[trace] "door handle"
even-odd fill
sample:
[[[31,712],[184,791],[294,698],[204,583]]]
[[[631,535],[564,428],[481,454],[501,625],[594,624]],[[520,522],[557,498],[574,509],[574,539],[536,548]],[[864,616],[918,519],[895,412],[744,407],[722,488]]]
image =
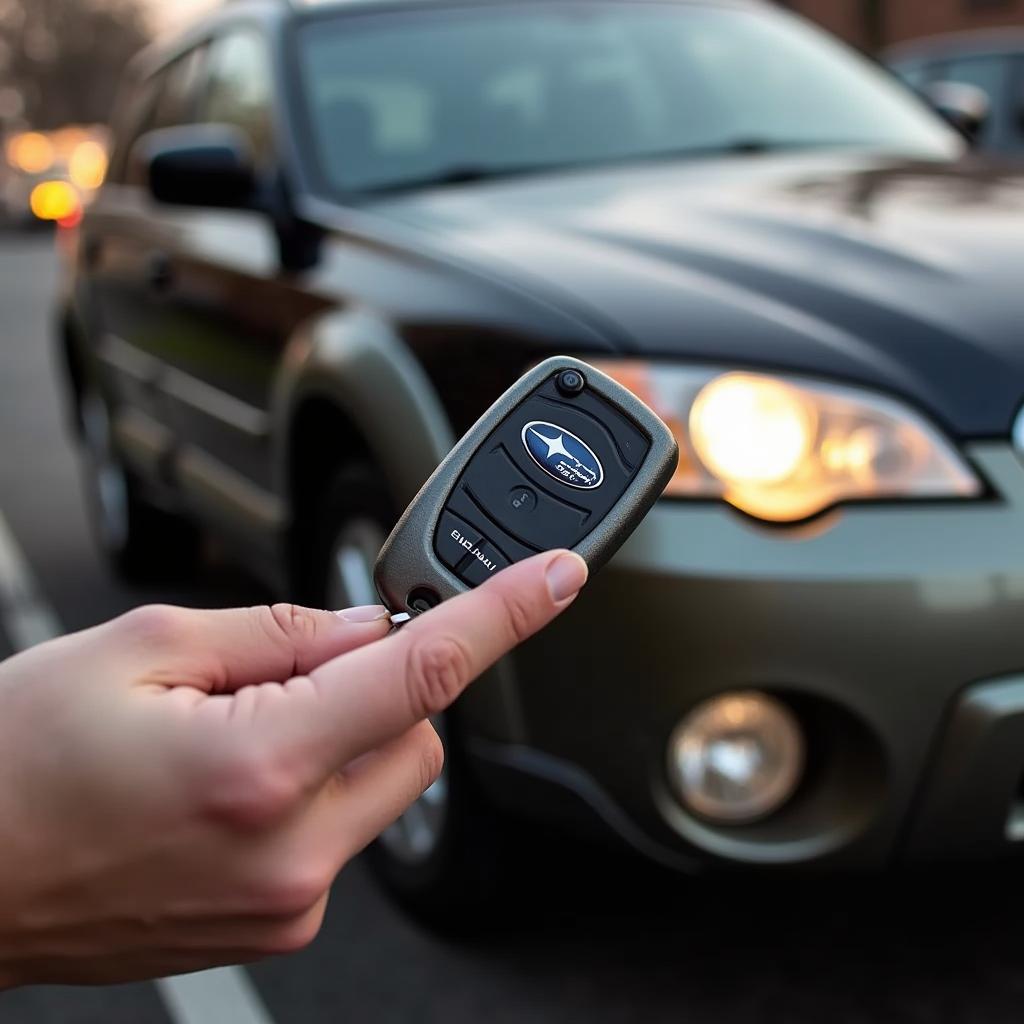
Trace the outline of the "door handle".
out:
[[[147,282],[151,290],[159,294],[165,294],[173,288],[176,279],[176,275],[170,259],[167,255],[161,253],[151,257],[148,263],[146,273]]]

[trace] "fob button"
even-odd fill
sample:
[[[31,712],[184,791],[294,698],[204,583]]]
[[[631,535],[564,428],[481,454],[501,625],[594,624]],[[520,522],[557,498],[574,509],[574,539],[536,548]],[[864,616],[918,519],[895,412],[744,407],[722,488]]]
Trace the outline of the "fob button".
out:
[[[484,582],[502,569],[507,567],[510,563],[487,542],[483,540],[474,550],[459,574],[463,581],[472,587]]]
[[[586,381],[581,373],[573,369],[567,369],[558,376],[556,383],[558,390],[563,394],[569,396],[578,394],[584,389]]]
[[[535,491],[528,487],[522,486],[518,486],[509,492],[508,503],[515,513],[521,514],[530,512],[536,508],[538,499]]]
[[[428,587],[417,587],[407,596],[407,603],[409,607],[418,613],[426,612],[441,603],[441,598],[435,591]]]
[[[570,501],[558,500],[538,486],[530,487],[536,502],[531,513],[522,507],[516,508],[510,496],[509,484],[523,478],[523,471],[512,460],[503,446],[476,460],[466,471],[465,486],[498,526],[520,542],[540,550],[574,546],[589,529],[590,511]],[[552,488],[559,486],[552,481]]]
[[[478,546],[482,538],[481,533],[465,522],[446,510],[441,516],[435,539],[435,548],[439,558],[449,568],[454,569]]]

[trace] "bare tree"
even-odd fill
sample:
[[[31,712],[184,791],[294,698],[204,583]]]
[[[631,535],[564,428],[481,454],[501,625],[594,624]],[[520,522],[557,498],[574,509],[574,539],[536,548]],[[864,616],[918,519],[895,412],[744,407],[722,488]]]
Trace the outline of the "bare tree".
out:
[[[137,0],[0,0],[0,90],[12,90],[21,96],[25,120],[35,128],[54,128],[65,124],[101,122],[108,118],[118,81],[128,60],[149,40],[149,25]]]

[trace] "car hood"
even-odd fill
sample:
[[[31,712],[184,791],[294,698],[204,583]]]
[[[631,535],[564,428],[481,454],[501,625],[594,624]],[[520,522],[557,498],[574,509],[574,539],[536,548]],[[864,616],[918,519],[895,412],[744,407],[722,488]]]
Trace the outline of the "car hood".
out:
[[[860,383],[906,396],[960,437],[1006,436],[1024,395],[1024,177],[980,163],[924,164],[850,153],[826,155],[758,156],[572,172],[434,189],[377,202],[376,211],[432,234],[436,245],[561,303],[600,326],[623,349],[654,357],[780,369]]]

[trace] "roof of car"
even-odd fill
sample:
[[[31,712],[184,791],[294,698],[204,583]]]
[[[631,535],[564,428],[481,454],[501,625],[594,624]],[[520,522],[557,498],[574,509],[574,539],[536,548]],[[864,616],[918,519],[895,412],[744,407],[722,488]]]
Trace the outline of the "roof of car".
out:
[[[995,29],[983,29],[937,35],[909,41],[887,49],[884,55],[887,61],[914,57],[927,58],[941,57],[956,54],[1018,52],[1024,51],[1024,27],[1006,27]]]

